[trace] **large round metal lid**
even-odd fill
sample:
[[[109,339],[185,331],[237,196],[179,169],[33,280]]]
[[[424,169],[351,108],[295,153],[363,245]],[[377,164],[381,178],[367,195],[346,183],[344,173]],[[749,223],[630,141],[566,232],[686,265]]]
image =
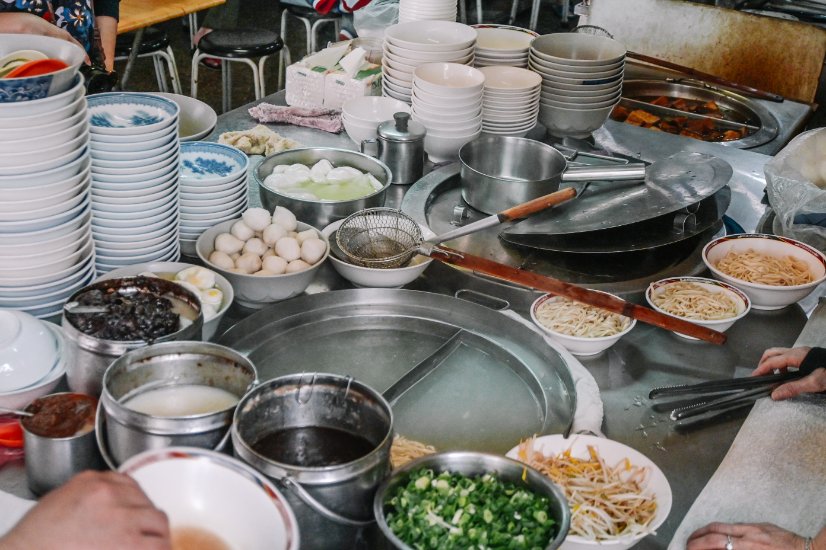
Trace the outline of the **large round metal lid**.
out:
[[[423,139],[426,133],[426,129],[422,124],[411,119],[410,114],[402,112],[394,113],[394,120],[384,122],[379,125],[377,131],[378,136],[389,141],[404,142],[418,141]]]

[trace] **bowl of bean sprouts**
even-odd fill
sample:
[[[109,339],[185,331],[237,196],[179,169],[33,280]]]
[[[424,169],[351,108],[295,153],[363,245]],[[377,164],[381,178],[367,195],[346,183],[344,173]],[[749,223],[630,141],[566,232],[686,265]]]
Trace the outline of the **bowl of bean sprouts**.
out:
[[[532,320],[544,333],[560,344],[573,354],[583,356],[595,355],[609,348],[635,327],[636,320],[592,306],[576,302],[564,297],[548,294],[539,298],[532,304],[530,312]]]

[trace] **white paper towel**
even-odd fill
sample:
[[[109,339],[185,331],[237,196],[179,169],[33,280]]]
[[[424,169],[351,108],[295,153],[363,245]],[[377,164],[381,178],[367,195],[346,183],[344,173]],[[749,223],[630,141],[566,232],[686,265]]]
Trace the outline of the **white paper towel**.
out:
[[[23,499],[8,493],[0,491],[0,536],[2,536],[12,528],[28,511],[31,507],[35,505],[34,501]]]

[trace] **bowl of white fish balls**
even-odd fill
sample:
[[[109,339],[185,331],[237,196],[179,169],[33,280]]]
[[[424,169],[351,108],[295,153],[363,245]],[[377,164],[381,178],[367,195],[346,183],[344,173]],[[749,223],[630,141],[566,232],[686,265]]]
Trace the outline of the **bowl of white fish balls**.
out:
[[[199,257],[208,267],[227,279],[233,287],[236,301],[243,306],[251,308],[262,308],[267,304],[283,300],[302,293],[312,281],[321,264],[327,259],[330,249],[328,240],[314,227],[296,220],[296,216],[287,208],[277,207],[272,212],[263,208],[252,208],[245,211],[240,219],[223,222],[204,232],[196,241],[196,250]]]
[[[298,220],[316,227],[323,227],[365,208],[384,206],[386,191],[390,184],[391,172],[387,166],[375,158],[351,150],[319,147],[288,150],[265,158],[254,171],[254,177],[258,184],[262,205],[271,211],[277,206],[285,207],[294,213]]]

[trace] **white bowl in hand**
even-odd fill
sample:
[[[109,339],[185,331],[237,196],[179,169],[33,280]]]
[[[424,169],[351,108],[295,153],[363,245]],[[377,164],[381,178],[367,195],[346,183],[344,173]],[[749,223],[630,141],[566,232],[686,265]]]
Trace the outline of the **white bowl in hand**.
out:
[[[12,392],[29,387],[39,382],[54,368],[60,357],[60,342],[44,322],[22,311],[10,310],[0,310],[0,368],[0,393]]]

